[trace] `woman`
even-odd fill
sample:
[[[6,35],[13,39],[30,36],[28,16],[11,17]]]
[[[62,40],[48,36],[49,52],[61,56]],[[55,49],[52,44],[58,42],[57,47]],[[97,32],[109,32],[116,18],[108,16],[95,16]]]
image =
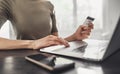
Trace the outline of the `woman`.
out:
[[[3,38],[0,38],[0,50],[20,49],[26,48],[27,49],[38,49],[49,46],[54,45],[62,44],[66,46],[70,46],[69,45],[67,41],[82,40],[86,38],[90,35],[91,29],[93,28],[93,24],[92,23],[88,26],[83,26],[85,25],[80,26],[76,31],[76,32],[69,36],[63,39],[58,37],[58,31],[56,27],[56,21],[54,13],[54,7],[49,1],[43,0],[0,0],[0,28],[3,25],[6,20],[10,20],[13,26],[15,31],[16,31],[17,39],[19,40],[11,40]]]

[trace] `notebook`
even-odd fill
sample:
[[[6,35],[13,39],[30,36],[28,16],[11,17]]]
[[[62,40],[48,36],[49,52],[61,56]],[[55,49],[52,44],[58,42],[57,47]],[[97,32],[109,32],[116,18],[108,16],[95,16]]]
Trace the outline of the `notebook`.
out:
[[[66,47],[62,45],[52,46],[40,49],[40,52],[49,53],[59,55],[66,56],[70,57],[83,59],[87,60],[98,61],[102,61],[107,58],[118,50],[119,50],[120,46],[120,32],[119,34],[120,30],[120,18],[119,18],[115,28],[112,33],[111,38],[108,40],[95,40],[89,39],[82,41],[77,41],[69,42],[70,46],[71,47],[67,47],[66,49]]]

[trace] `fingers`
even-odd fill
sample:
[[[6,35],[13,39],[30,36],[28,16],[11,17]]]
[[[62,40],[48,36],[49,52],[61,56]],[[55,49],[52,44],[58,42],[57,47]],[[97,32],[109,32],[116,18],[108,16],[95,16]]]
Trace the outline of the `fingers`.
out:
[[[69,46],[68,42],[65,40],[61,38],[59,38],[60,42],[67,47]]]
[[[65,45],[67,48],[69,46],[68,42],[67,42],[63,40],[57,41],[53,40],[55,41],[50,41],[48,42],[48,46],[55,45]]]
[[[92,31],[82,31],[81,34],[84,35],[90,35],[90,32]]]
[[[82,29],[81,34],[85,34],[90,35],[91,29],[87,28],[88,27],[83,27],[83,31]]]
[[[92,29],[94,28],[93,23],[89,23],[88,26],[91,30]]]
[[[61,44],[66,46],[67,48],[69,46],[68,42],[63,39],[56,36],[50,35],[48,36],[47,36],[43,38],[33,41],[30,45],[33,49],[37,49],[46,47],[54,45],[61,45]]]
[[[88,25],[81,25],[80,27],[84,30],[90,30],[94,28],[94,27],[93,23],[89,23]]]
[[[81,28],[81,33],[83,33],[89,35],[90,35],[90,33],[93,28],[93,24],[91,23],[89,23],[88,26],[82,25]]]
[[[89,37],[90,34],[92,29],[93,29],[93,24],[91,22],[88,26],[84,25],[81,25],[79,31],[80,37],[81,39],[85,39]]]
[[[47,45],[47,46],[56,45],[60,45],[60,42],[54,41],[49,41]]]
[[[66,46],[67,48],[69,46],[68,42],[65,40],[56,36],[50,35],[48,36],[49,44],[50,45],[57,45],[62,44]]]

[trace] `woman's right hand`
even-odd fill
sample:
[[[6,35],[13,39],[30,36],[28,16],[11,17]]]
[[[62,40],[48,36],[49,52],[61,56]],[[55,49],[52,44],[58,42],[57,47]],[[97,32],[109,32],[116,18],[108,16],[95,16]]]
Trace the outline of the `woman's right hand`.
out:
[[[35,49],[40,49],[41,48],[50,46],[55,45],[65,45],[67,48],[69,45],[67,41],[63,39],[58,37],[59,36],[50,35],[48,36],[47,36],[43,38],[36,40],[35,40],[30,44],[30,48]]]

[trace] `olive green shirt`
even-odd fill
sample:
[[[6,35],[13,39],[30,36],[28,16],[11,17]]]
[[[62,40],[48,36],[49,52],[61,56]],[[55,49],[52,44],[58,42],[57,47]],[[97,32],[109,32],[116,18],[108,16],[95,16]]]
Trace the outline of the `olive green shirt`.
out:
[[[0,0],[0,29],[3,24],[4,24],[6,20],[10,20],[17,35],[17,39],[38,39],[46,36],[51,34],[55,32],[57,32],[56,23],[56,21],[54,13],[54,7],[49,1],[43,0]]]

